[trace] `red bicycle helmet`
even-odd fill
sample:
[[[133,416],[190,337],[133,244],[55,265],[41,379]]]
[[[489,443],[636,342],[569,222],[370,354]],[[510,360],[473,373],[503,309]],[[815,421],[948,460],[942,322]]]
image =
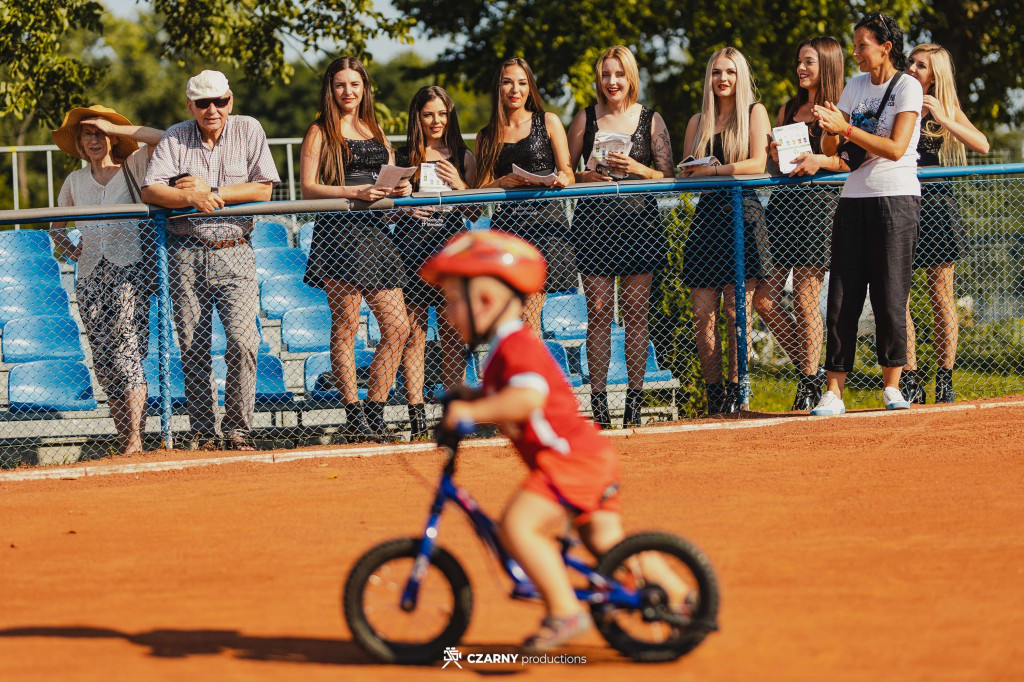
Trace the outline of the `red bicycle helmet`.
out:
[[[528,242],[514,235],[499,231],[487,230],[466,232],[452,238],[443,249],[426,261],[418,273],[428,283],[438,287],[443,276],[471,277],[490,276],[500,279],[512,288],[524,295],[540,292],[543,288],[546,276],[546,261],[538,249]]]

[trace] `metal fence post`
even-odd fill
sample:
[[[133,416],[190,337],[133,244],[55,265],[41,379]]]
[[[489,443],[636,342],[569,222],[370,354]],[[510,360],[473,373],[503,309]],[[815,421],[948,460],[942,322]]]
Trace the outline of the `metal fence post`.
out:
[[[743,206],[742,186],[735,186],[730,190],[732,199],[734,262],[734,286],[736,313],[736,347],[740,406],[744,409],[748,408],[751,394],[751,389],[748,368],[747,313],[746,309],[744,232],[745,224]]]
[[[160,407],[162,442],[166,449],[173,449],[171,384],[170,373],[170,353],[172,340],[169,263],[167,247],[167,215],[164,211],[153,214],[153,227],[155,234],[158,275],[158,358],[160,389]]]

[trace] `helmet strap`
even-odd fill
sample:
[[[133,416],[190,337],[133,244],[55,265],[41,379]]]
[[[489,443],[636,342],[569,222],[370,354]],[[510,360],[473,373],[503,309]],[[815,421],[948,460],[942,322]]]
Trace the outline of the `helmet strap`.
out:
[[[462,277],[463,293],[466,301],[467,315],[471,334],[466,353],[467,362],[471,358],[474,350],[477,346],[487,342],[492,338],[498,325],[498,321],[509,307],[514,299],[521,295],[509,286],[511,294],[500,311],[496,314],[487,328],[482,331],[478,331],[477,325],[470,294],[470,278]]]

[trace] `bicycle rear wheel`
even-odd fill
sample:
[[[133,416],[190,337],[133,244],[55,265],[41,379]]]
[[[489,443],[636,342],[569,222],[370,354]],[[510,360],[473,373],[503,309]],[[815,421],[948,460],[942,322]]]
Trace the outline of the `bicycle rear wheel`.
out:
[[[344,615],[354,638],[368,653],[385,662],[407,664],[424,664],[440,659],[446,647],[456,645],[468,626],[472,610],[472,593],[468,578],[456,559],[444,549],[435,546],[426,572],[421,582],[415,609],[409,612],[401,608],[401,598],[413,569],[421,541],[415,538],[388,541],[371,549],[353,567],[344,586],[342,604]]]
[[[640,591],[643,605],[638,610],[607,603],[590,605],[596,626],[608,643],[618,651],[638,661],[653,662],[675,660],[698,646],[709,632],[717,629],[719,594],[716,576],[708,558],[695,546],[682,538],[666,533],[649,532],[629,536],[611,549],[598,561],[597,572],[615,580],[625,588]],[[686,612],[679,606],[687,591],[692,595]]]

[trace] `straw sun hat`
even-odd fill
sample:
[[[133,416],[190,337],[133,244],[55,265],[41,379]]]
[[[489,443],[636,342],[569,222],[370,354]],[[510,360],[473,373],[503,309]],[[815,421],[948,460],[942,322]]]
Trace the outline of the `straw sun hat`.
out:
[[[84,158],[78,143],[78,125],[83,119],[92,118],[103,118],[117,125],[132,125],[130,121],[113,109],[100,105],[94,105],[86,108],[76,108],[67,113],[60,127],[51,133],[55,143],[64,152],[77,158]],[[119,158],[126,158],[139,148],[137,141],[129,137],[123,136],[110,136],[112,141],[111,156]]]

